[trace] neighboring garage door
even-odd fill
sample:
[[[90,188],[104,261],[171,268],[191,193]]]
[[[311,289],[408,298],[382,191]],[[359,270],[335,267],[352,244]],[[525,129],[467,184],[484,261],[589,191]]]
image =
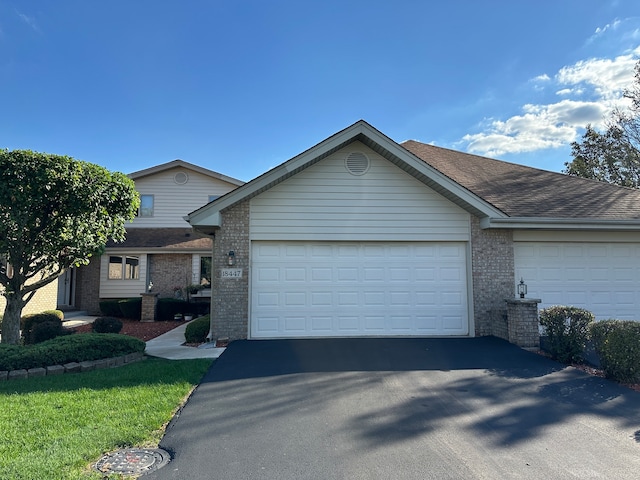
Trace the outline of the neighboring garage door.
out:
[[[251,307],[251,338],[358,336],[390,336],[466,335],[469,331],[466,272],[466,245],[462,242],[424,243],[330,242],[252,242]]]
[[[640,245],[632,244],[524,242],[517,242],[515,246],[515,264],[516,280],[523,278],[528,287],[528,297],[542,299],[542,307],[554,305],[571,305],[591,310],[599,319],[610,318],[640,320]]]

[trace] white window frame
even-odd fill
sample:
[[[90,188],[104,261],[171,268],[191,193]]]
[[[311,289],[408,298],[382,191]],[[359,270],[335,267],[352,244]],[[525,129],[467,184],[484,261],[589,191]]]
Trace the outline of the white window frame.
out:
[[[154,216],[155,199],[153,194],[140,194],[140,205],[138,213],[138,217],[145,218],[149,218]],[[150,199],[151,203],[151,207],[143,207],[143,199]]]
[[[140,280],[140,266],[141,260],[139,255],[128,255],[124,254],[120,255],[116,254],[110,254],[107,263],[108,267],[107,280],[123,281],[121,280]],[[113,270],[111,266],[118,263],[111,260],[119,257],[121,259],[120,263],[121,267],[118,271],[114,266]],[[134,266],[127,261],[134,258],[138,263]]]

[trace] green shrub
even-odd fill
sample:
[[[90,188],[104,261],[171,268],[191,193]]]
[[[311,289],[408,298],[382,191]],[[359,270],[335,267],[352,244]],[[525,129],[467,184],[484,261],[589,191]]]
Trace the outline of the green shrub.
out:
[[[187,343],[202,343],[206,341],[206,338],[210,330],[210,317],[211,316],[207,315],[196,319],[190,322],[187,326],[185,330],[185,338]]]
[[[26,369],[54,365],[61,365],[71,362],[78,362],[103,359],[139,352],[144,352],[145,346],[144,342],[136,338],[128,336],[115,334],[79,334],[59,337],[34,345],[17,346],[0,344],[0,370]]]
[[[113,317],[98,317],[93,321],[92,328],[93,332],[98,333],[118,333],[122,330],[123,326],[122,321],[117,318]]]
[[[591,331],[594,341],[594,345],[602,367],[607,377],[623,383],[636,383],[640,381],[640,322],[632,321],[608,320],[595,323],[591,327]]]
[[[60,310],[47,310],[40,313],[50,315],[55,315],[60,321],[64,321],[64,312]]]
[[[141,314],[142,298],[131,298],[127,299],[119,300],[118,305],[121,312],[121,316],[125,318],[130,319],[141,320]]]
[[[35,324],[32,329],[30,335],[30,343],[35,344],[40,343],[57,337],[72,334],[73,331],[65,329],[60,322],[52,321],[46,321],[44,322]]]
[[[582,362],[586,344],[589,337],[589,326],[594,320],[594,315],[587,310],[575,307],[561,306],[555,306],[541,310],[539,317],[544,330],[544,334],[548,337],[549,347],[549,352],[553,358],[564,363]]]
[[[188,310],[189,304],[185,300],[167,297],[158,299],[157,307],[156,312],[156,320],[162,321],[166,321],[173,320],[175,314],[180,313],[184,313]]]
[[[109,300],[104,300],[99,302],[99,307],[101,312],[103,316],[119,317],[123,316],[119,303],[121,299],[113,299]]]
[[[62,329],[62,321],[63,315],[62,311],[51,310],[35,314],[29,314],[22,317],[20,322],[21,326],[23,341],[26,344],[36,343],[33,338],[33,331],[36,325],[47,322],[56,323],[59,325],[60,329]],[[49,326],[48,328],[50,331],[53,327]]]

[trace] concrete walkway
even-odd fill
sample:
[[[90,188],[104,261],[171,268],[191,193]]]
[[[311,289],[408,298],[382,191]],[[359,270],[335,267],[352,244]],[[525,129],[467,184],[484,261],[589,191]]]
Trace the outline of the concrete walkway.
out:
[[[204,358],[218,358],[226,348],[215,348],[213,343],[204,344],[199,347],[190,347],[181,345],[185,342],[184,332],[188,323],[187,322],[166,333],[146,342],[145,354],[152,356],[174,360]],[[84,324],[92,323],[98,317],[88,315],[84,312],[70,312],[65,314],[64,326],[72,328]]]
[[[225,350],[225,348],[215,348],[215,343],[210,343],[204,344],[199,347],[190,347],[181,345],[185,342],[184,332],[189,322],[187,322],[166,333],[146,342],[145,354],[158,357],[174,360],[205,358],[218,358]]]

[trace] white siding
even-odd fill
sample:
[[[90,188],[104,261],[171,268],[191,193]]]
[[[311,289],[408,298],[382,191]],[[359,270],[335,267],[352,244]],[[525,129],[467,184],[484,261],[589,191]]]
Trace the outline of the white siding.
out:
[[[221,196],[236,188],[236,186],[185,168],[178,167],[141,178],[135,181],[137,191],[141,194],[154,195],[154,217],[137,217],[132,224],[128,224],[126,228],[144,227],[148,228],[175,227],[191,227],[182,217],[208,203],[210,195]],[[187,184],[179,185],[174,180],[174,175],[179,172],[185,172],[188,176]]]
[[[252,240],[320,240],[451,241],[466,241],[470,239],[469,214],[365,146],[356,142],[252,199],[250,231]],[[344,162],[347,154],[354,151],[364,152],[371,161],[371,167],[365,175],[353,176],[346,170]]]
[[[130,254],[139,256],[140,261],[139,266],[139,274],[140,278],[137,280],[112,280],[108,279],[109,262],[109,253],[101,256],[100,285],[99,298],[129,298],[138,296],[146,291],[147,277],[147,254]],[[116,252],[111,255],[128,255],[128,252]]]

